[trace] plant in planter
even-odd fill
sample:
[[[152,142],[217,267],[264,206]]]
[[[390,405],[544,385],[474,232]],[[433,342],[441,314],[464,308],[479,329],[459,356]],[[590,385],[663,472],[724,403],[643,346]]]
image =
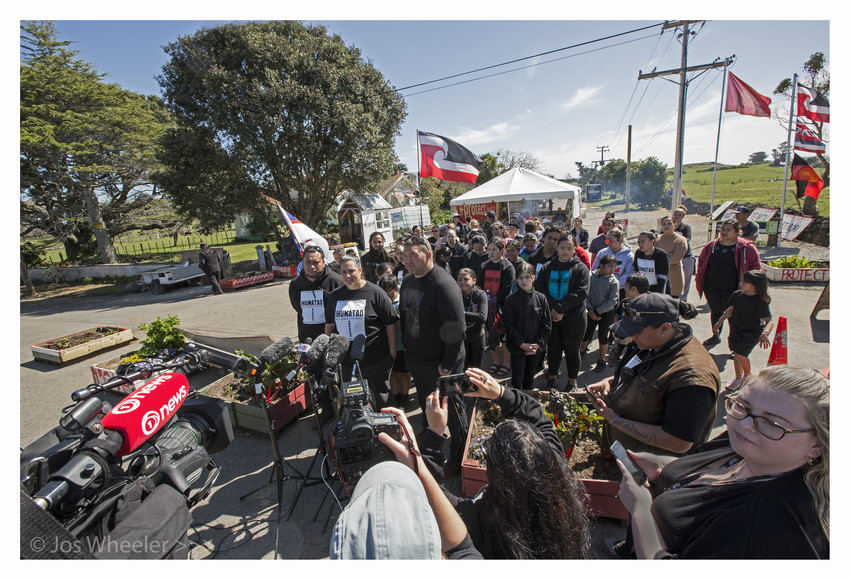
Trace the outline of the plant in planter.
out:
[[[227,400],[233,424],[250,430],[265,433],[268,429],[265,411],[262,407],[261,397],[265,397],[275,429],[282,428],[307,408],[307,389],[308,373],[301,370],[292,381],[286,381],[284,377],[291,371],[297,368],[298,354],[292,353],[274,365],[267,365],[262,374],[264,383],[271,384],[264,395],[255,393],[255,377],[237,378],[232,373],[200,391],[201,395]],[[237,349],[235,353],[254,361],[258,360],[253,355]]]
[[[134,353],[120,359],[117,370],[118,374],[134,363],[140,362],[150,359],[155,358],[161,361],[172,359],[179,354],[185,342],[185,336],[176,328],[180,323],[179,316],[171,315],[164,318],[157,317],[155,321],[147,324],[143,323],[139,324],[139,329],[146,333],[146,337],[141,342],[141,348]]]

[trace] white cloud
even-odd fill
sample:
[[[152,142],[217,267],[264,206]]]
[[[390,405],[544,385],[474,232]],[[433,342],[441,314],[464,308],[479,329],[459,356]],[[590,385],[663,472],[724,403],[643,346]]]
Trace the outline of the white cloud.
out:
[[[560,107],[563,112],[568,112],[581,105],[587,106],[587,101],[594,99],[599,92],[600,92],[604,85],[595,86],[585,87],[577,89],[571,98],[561,104]]]
[[[519,127],[508,122],[501,122],[482,129],[475,129],[467,128],[456,134],[452,138],[467,148],[476,147],[486,144],[505,137],[516,131]]]

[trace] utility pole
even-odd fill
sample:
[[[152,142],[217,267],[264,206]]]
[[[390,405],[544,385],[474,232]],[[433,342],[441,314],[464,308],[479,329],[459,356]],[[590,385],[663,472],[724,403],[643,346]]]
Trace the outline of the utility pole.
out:
[[[600,151],[601,157],[599,164],[600,166],[604,166],[604,153],[610,151],[610,149],[606,146],[597,146],[597,150]]]
[[[684,143],[685,116],[688,82],[686,76],[687,72],[712,69],[725,66],[725,61],[716,60],[710,64],[687,67],[687,47],[690,34],[689,24],[704,22],[698,19],[697,21],[667,21],[661,30],[682,27],[682,48],[681,67],[678,69],[644,74],[639,70],[639,80],[668,75],[679,74],[679,97],[677,131],[674,173],[674,180],[671,210],[676,208],[681,202],[681,184]]]
[[[631,156],[632,134],[632,125],[628,125],[627,161],[627,168],[625,192],[625,211],[629,211],[630,207],[630,190]]]

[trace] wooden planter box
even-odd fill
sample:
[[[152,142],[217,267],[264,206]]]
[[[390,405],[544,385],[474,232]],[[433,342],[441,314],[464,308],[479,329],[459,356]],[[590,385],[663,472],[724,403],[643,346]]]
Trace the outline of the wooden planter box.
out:
[[[227,279],[220,282],[221,289],[225,291],[230,291],[249,286],[266,282],[271,280],[275,277],[273,272],[267,272],[247,277]]]
[[[297,418],[308,407],[307,384],[303,383],[281,396],[270,405],[270,412],[276,432]],[[258,403],[253,401],[249,403],[232,401],[226,401],[232,424],[242,428],[261,433],[268,433],[268,427],[264,409]],[[218,398],[207,394],[212,387],[229,385],[235,377],[234,373],[230,373],[208,386],[199,390],[199,394],[212,398]]]
[[[272,268],[272,272],[275,277],[291,278],[297,275],[297,265],[284,266],[274,265]]]
[[[94,383],[100,385],[117,376],[117,370],[120,360],[137,352],[133,351],[91,365],[90,369],[92,374]],[[187,375],[195,371],[183,367],[178,368],[155,372],[146,379],[137,380],[130,384],[122,385],[111,390],[125,394],[130,394],[160,374],[166,373],[179,372]]]
[[[761,263],[761,269],[765,272],[768,279],[775,282],[829,282],[829,268],[779,268],[771,266],[765,263]]]
[[[604,517],[622,520],[628,520],[630,515],[617,496],[620,484],[619,480],[606,480],[584,479],[577,479],[583,484],[587,493],[589,510],[595,516]],[[461,468],[462,482],[462,489],[464,496],[471,497],[478,493],[487,482],[486,468],[480,466],[479,461],[467,458],[472,437],[471,427],[466,442]],[[477,411],[478,403],[477,399],[471,416],[470,427],[474,422]]]
[[[116,327],[94,327],[81,332],[71,334],[34,345],[31,348],[34,359],[57,364],[62,364],[74,359],[84,357],[101,350],[125,343],[131,342],[134,338],[130,329],[121,328],[119,332],[99,338],[74,346],[58,350],[46,347],[45,345],[52,342],[67,339],[94,331],[100,328],[118,328]]]

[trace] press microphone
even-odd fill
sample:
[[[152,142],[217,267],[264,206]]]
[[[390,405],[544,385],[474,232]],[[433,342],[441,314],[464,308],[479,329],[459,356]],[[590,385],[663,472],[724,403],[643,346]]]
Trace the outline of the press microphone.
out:
[[[316,362],[322,358],[329,344],[330,336],[323,334],[317,337],[312,343],[307,351],[303,353],[299,359],[297,367],[287,374],[286,380],[290,381],[303,369],[310,369]]]
[[[337,371],[339,364],[341,364],[347,353],[350,345],[350,342],[346,336],[342,335],[336,335],[331,340],[325,353],[324,362],[324,373],[320,383],[320,389],[324,390],[334,382],[337,378]]]
[[[352,360],[358,361],[362,360],[365,353],[365,349],[366,337],[362,334],[358,334],[354,339],[351,344],[351,356]]]
[[[288,337],[284,337],[265,348],[260,354],[259,359],[261,366],[266,365],[273,366],[279,362],[289,354],[295,350],[296,346],[293,340]]]

